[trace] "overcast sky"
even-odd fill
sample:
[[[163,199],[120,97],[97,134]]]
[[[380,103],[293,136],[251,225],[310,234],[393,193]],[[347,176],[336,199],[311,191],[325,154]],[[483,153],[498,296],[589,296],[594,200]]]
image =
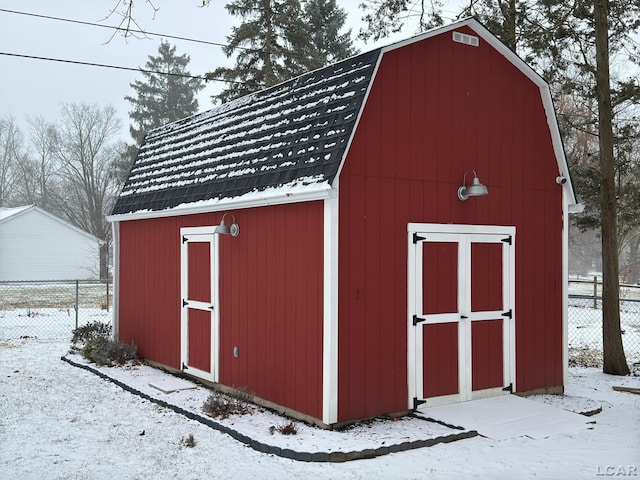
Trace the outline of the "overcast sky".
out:
[[[60,103],[86,103],[111,104],[116,108],[122,121],[122,138],[128,140],[128,112],[130,105],[123,96],[135,94],[129,83],[144,77],[138,72],[8,56],[4,54],[14,54],[137,68],[144,67],[149,55],[156,55],[160,41],[164,39],[177,46],[177,54],[188,54],[191,59],[188,69],[192,75],[203,75],[219,66],[232,66],[233,62],[225,57],[219,46],[169,38],[168,35],[224,44],[233,26],[240,20],[228,15],[223,6],[227,1],[212,0],[210,6],[201,9],[201,0],[152,0],[153,5],[160,9],[156,12],[143,0],[135,2],[134,14],[140,30],[162,34],[141,38],[126,38],[110,29],[7,12],[6,10],[31,14],[56,17],[114,27],[120,25],[121,17],[116,13],[109,15],[119,0],[0,0],[0,30],[0,119],[12,115],[23,127],[26,117],[39,115],[52,122],[59,118]],[[361,13],[357,7],[361,0],[339,0],[338,3],[349,12],[348,24],[355,35],[361,28]],[[201,112],[212,107],[210,97],[221,89],[219,82],[209,82],[198,98]],[[362,52],[374,48],[377,44],[364,45],[360,41],[357,45]],[[397,40],[412,35],[410,31],[392,39]],[[387,38],[382,44],[391,43]]]

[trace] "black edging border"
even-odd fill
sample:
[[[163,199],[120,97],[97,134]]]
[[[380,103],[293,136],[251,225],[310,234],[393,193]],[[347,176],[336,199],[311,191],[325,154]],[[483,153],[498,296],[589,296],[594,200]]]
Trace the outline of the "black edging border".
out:
[[[409,441],[374,449],[367,449],[359,451],[343,452],[303,452],[269,445],[255,440],[237,431],[206,417],[194,413],[164,401],[150,396],[118,380],[111,377],[88,365],[75,362],[62,355],[61,360],[71,365],[88,371],[110,382],[131,393],[163,407],[168,408],[188,418],[227,434],[238,441],[261,453],[272,454],[280,457],[303,462],[321,462],[340,463],[348,461],[373,458],[393,453],[431,446],[442,443],[449,443],[468,438],[472,438],[479,435],[477,431],[470,431],[424,440]]]

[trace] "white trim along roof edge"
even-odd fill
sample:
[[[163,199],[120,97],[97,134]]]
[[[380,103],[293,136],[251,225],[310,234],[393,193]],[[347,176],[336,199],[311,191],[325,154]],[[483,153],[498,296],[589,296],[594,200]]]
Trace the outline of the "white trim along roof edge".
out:
[[[0,219],[0,223],[9,221],[32,210],[37,211],[47,216],[58,223],[59,223],[70,229],[71,229],[100,244],[104,244],[104,241],[90,233],[72,224],[65,220],[50,213],[36,205],[29,205],[21,207],[15,207],[16,212],[10,215]],[[12,207],[7,210],[13,209]]]
[[[110,222],[157,218],[204,213],[211,213],[223,211],[299,202],[319,200],[337,197],[336,190],[324,183],[324,188],[310,189],[306,192],[294,193],[281,193],[271,196],[266,193],[259,196],[249,195],[228,199],[202,201],[162,210],[153,211],[149,210],[117,215],[110,215],[105,218]]]

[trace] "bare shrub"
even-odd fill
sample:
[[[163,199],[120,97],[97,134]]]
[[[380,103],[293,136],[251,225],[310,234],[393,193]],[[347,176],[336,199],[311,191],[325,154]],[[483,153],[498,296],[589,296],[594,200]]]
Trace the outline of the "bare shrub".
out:
[[[252,396],[245,388],[235,390],[232,394],[226,394],[215,391],[211,393],[205,402],[202,408],[203,412],[209,416],[215,418],[227,418],[231,415],[238,415],[251,414],[253,409],[250,403]]]
[[[284,435],[294,435],[298,433],[298,429],[297,425],[293,422],[289,422],[289,423],[277,426],[276,429],[278,432]]]
[[[182,438],[180,444],[188,448],[192,448],[196,446],[196,442],[194,437],[192,433],[187,436]]]

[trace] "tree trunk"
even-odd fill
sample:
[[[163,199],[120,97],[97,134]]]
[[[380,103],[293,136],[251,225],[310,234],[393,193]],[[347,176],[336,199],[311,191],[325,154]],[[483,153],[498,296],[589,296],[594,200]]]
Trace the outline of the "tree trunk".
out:
[[[629,375],[629,369],[625,356],[622,341],[620,323],[619,294],[619,270],[617,224],[617,210],[615,174],[614,141],[612,123],[613,114],[611,100],[609,65],[608,22],[607,0],[594,0],[595,37],[596,41],[596,82],[599,118],[599,152],[601,183],[600,191],[603,287],[602,299],[603,331],[603,373],[619,375]]]

